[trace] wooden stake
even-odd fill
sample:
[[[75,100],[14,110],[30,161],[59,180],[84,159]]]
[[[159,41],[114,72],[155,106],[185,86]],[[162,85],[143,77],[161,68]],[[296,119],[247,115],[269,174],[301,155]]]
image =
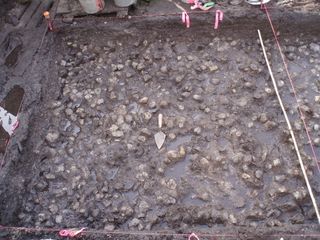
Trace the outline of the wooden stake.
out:
[[[279,102],[286,121],[293,141],[296,153],[297,154],[301,169],[308,189],[309,193],[311,199],[318,219],[318,223],[320,224],[320,216],[319,211],[316,200],[312,191],[312,189],[303,163],[296,139],[290,122],[287,113],[285,109],[280,95],[277,86],[272,70],[270,66],[269,60],[268,60],[265,48],[261,34],[260,30],[258,30],[259,37],[265,59],[272,81],[277,97]]]

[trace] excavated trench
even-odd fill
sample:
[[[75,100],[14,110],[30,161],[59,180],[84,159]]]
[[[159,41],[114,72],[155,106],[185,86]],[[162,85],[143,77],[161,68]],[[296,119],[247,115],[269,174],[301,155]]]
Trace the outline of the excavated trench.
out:
[[[81,20],[75,25],[61,25],[58,32],[51,35],[35,62],[34,72],[43,69],[35,92],[32,87],[24,89],[28,105],[22,109],[22,118],[28,118],[28,133],[17,152],[14,143],[9,148],[1,184],[1,225],[13,226],[55,228],[85,227],[107,231],[162,231],[188,233],[192,231],[231,234],[217,239],[279,239],[282,234],[299,234],[318,231],[317,220],[288,130],[271,82],[258,40],[257,29],[261,30],[279,89],[298,139],[300,149],[316,198],[320,202],[319,173],[315,164],[279,52],[266,19],[232,19],[226,21],[218,31],[214,31],[207,18],[198,17],[190,29],[183,28],[174,18],[148,21],[139,20],[125,21]],[[292,74],[311,135],[318,155],[320,150],[319,104],[320,48],[318,25],[319,17],[289,14],[287,18],[277,18],[279,37]],[[2,235],[19,239],[52,237],[59,238],[55,233],[21,233],[6,231]],[[109,234],[110,239],[184,239],[187,237],[131,236]],[[166,134],[165,143],[159,151],[153,136],[160,130]],[[82,238],[103,239],[106,235],[83,234]],[[163,113],[163,128],[158,128],[158,116]],[[285,239],[296,239],[288,235]],[[200,239],[213,239],[205,236]]]

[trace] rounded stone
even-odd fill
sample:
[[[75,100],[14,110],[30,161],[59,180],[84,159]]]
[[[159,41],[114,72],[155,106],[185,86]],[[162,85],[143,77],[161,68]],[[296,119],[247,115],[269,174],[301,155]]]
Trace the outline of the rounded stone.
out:
[[[140,99],[139,102],[139,103],[144,104],[148,103],[149,98],[148,97],[144,97]]]
[[[63,219],[64,218],[60,215],[58,215],[55,217],[55,221],[57,224],[61,224]]]
[[[60,135],[59,132],[53,131],[55,132],[49,132],[46,136],[46,140],[51,143],[53,143],[57,141]]]
[[[201,127],[195,127],[197,128],[193,128],[195,129],[193,130],[195,134],[200,135],[202,131]]]

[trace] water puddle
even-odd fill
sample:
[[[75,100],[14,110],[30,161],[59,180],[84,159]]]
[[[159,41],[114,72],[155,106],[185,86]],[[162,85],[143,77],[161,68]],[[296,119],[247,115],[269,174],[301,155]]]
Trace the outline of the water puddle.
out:
[[[170,150],[177,150],[180,145],[185,145],[190,142],[191,142],[192,137],[191,135],[187,135],[185,136],[179,136],[174,140],[168,144],[167,149]]]
[[[261,131],[262,126],[261,128],[260,126],[257,130],[252,132],[252,134],[256,140],[262,144],[266,145],[271,146],[275,144],[279,141],[277,137],[277,134],[275,134],[275,131]]]
[[[190,194],[182,200],[182,203],[186,205],[195,206],[202,206],[206,203],[205,202],[198,198],[193,194]]]
[[[185,159],[168,168],[165,174],[166,177],[175,179],[176,181],[180,181],[182,177],[186,177],[188,174],[188,167],[191,161],[191,157],[187,155]]]
[[[239,178],[237,174],[237,170],[233,167],[231,165],[229,169],[229,173],[226,177],[229,183],[230,182],[233,187],[233,191],[232,191],[235,196],[241,196],[244,198],[248,198],[245,196],[248,196],[249,192],[248,188],[245,183],[241,180]]]

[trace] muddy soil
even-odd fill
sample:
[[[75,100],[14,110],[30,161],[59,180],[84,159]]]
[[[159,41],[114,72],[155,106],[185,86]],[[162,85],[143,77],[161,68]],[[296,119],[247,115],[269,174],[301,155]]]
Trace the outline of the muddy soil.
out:
[[[314,162],[281,59],[265,17],[253,22],[247,19],[228,20],[219,31],[213,31],[209,18],[197,18],[190,29],[183,28],[176,18],[148,21],[126,21],[79,20],[78,24],[61,25],[57,33],[51,34],[33,69],[41,72],[37,79],[42,87],[37,86],[37,101],[27,101],[33,110],[28,127],[28,135],[20,155],[15,151],[8,159],[19,158],[1,182],[1,224],[15,226],[57,228],[85,227],[109,231],[142,231],[209,232],[213,231],[225,233],[229,230],[247,240],[246,232],[263,238],[276,232],[300,233],[309,229],[317,231],[317,221],[284,118],[275,95],[258,40],[257,28],[261,29],[279,88],[292,122],[313,188],[319,202],[319,173]],[[320,150],[319,102],[320,48],[318,25],[319,16],[289,15],[292,25],[278,21],[281,42],[296,84],[302,107],[318,154]],[[164,116],[163,132],[167,135],[164,146],[158,151],[153,136],[159,131],[157,120],[160,113]],[[109,236],[114,239],[128,239],[128,236]],[[18,234],[14,238],[24,238]]]

